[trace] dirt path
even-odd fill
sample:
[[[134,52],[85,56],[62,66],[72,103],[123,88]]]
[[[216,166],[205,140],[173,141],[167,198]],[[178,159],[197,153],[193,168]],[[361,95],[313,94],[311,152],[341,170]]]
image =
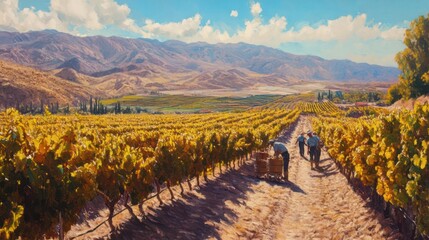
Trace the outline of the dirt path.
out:
[[[213,178],[206,184],[199,189],[187,192],[185,196],[173,201],[168,201],[161,207],[155,199],[146,202],[145,209],[149,216],[140,223],[130,221],[130,216],[126,211],[120,214],[114,219],[119,230],[114,235],[110,234],[106,223],[94,232],[84,235],[80,239],[104,238],[123,239],[398,239],[398,234],[389,228],[389,221],[372,211],[364,200],[352,190],[344,176],[339,173],[334,163],[326,153],[322,153],[321,162],[322,171],[311,170],[309,162],[299,156],[298,148],[294,143],[299,133],[311,129],[310,121],[306,117],[301,117],[296,126],[285,134],[289,141],[287,145],[291,155],[291,159],[289,171],[289,183],[275,183],[257,179],[253,177],[253,166],[251,160],[237,171],[229,171],[217,178]],[[82,229],[76,225],[73,230],[69,232],[68,237],[74,236]],[[166,191],[162,197],[168,199]],[[179,196],[177,188],[174,193]],[[92,227],[95,223],[87,223]]]
[[[240,206],[235,210],[238,214],[233,224],[221,226],[220,233],[223,239],[251,238],[256,239],[381,239],[388,238],[394,234],[388,226],[388,222],[367,207],[367,203],[352,190],[344,176],[340,174],[334,163],[324,151],[321,157],[321,167],[324,171],[315,171],[310,169],[310,164],[307,160],[300,157],[298,148],[295,144],[295,140],[301,132],[306,132],[312,128],[308,118],[302,117],[295,128],[290,134],[291,138],[287,144],[291,157],[289,172],[290,184],[270,184],[266,182],[260,182],[251,188],[255,190],[247,196],[250,201],[246,202],[246,206]]]

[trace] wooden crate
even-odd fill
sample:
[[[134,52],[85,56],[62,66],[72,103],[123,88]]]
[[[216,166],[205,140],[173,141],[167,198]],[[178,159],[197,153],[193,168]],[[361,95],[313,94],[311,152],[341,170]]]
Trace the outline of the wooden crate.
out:
[[[265,176],[268,172],[268,164],[267,159],[269,155],[267,152],[256,152],[255,154],[254,152],[255,162],[255,173],[257,177],[261,177]]]
[[[255,172],[258,177],[260,177],[268,173],[268,168],[267,161],[263,159],[261,160],[259,160],[255,161]]]
[[[281,177],[283,170],[283,160],[280,158],[269,158],[268,160],[269,170],[269,174],[276,175],[280,175]]]

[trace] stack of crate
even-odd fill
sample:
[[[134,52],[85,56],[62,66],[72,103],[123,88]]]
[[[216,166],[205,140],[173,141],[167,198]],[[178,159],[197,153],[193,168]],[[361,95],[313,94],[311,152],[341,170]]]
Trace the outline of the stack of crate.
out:
[[[260,178],[265,176],[268,172],[268,168],[267,161],[269,154],[266,152],[257,152],[254,154],[255,158],[255,169],[256,177]]]

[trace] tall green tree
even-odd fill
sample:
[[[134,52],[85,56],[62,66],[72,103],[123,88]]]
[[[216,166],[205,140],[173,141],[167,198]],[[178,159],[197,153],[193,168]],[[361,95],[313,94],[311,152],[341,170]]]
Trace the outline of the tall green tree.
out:
[[[410,28],[406,30],[404,41],[406,48],[395,56],[398,64],[398,67],[402,72],[399,78],[399,82],[391,87],[390,93],[398,94],[399,89],[399,95],[391,96],[389,93],[388,99],[392,101],[396,100],[399,96],[405,99],[414,98],[418,97],[422,95],[429,94],[429,13],[426,17],[421,16],[411,22]]]

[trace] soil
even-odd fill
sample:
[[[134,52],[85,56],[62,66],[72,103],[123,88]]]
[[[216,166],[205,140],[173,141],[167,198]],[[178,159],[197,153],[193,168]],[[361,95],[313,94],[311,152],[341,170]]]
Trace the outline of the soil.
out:
[[[107,211],[101,208],[93,219],[75,225],[66,237],[77,239],[402,239],[401,235],[391,227],[392,223],[381,214],[372,210],[367,201],[353,191],[346,179],[338,170],[333,160],[324,151],[321,157],[320,170],[311,170],[309,162],[300,156],[295,140],[301,132],[312,130],[309,118],[301,116],[297,124],[284,134],[291,157],[289,168],[289,182],[277,182],[255,178],[252,158],[237,170],[225,170],[221,176],[216,172],[216,177],[210,177],[209,182],[204,182],[199,188],[194,185],[193,191],[187,190],[184,196],[180,196],[180,188],[174,187],[175,200],[171,200],[167,190],[161,194],[164,204],[160,206],[156,198],[148,200],[144,205],[146,216],[140,216],[137,206],[132,208],[142,222],[132,220],[128,211],[123,211],[114,218],[114,224],[118,229],[112,234],[106,221]],[[97,224],[102,224],[97,229],[93,229]],[[85,234],[88,230],[94,230]]]

